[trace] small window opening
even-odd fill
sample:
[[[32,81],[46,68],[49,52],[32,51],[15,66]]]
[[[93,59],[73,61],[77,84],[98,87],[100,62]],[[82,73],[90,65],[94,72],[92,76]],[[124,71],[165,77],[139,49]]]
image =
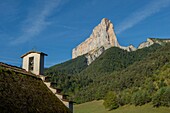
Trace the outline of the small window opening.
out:
[[[29,60],[29,71],[33,71],[34,67],[34,57],[30,57]]]

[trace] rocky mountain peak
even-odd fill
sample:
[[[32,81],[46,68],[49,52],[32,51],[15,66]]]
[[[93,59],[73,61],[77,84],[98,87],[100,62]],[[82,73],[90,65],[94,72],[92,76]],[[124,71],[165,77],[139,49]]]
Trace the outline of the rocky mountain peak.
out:
[[[93,29],[92,33],[88,39],[87,37],[87,39],[72,50],[72,57],[73,59],[79,56],[84,55],[86,56],[88,65],[90,64],[97,58],[106,50],[112,47],[118,47],[125,50],[131,52],[129,51],[134,51],[138,49],[143,49],[141,48],[147,47],[155,43],[162,44],[160,43],[170,42],[170,39],[164,39],[148,38],[146,42],[141,43],[138,48],[136,48],[132,45],[126,47],[122,46],[120,46],[118,42],[115,34],[114,29],[112,22],[108,19],[107,18],[103,18],[99,24]]]
[[[136,49],[135,47],[131,45],[127,47],[120,46],[118,42],[115,34],[114,29],[112,22],[108,19],[107,18],[103,18],[99,24],[93,29],[92,33],[89,38],[88,38],[83,42],[77,46],[77,47],[72,50],[72,57],[73,59],[79,56],[83,55],[87,56],[86,57],[89,65],[91,63],[97,58],[106,50],[112,47],[118,47],[125,50],[130,51],[135,51]]]
[[[75,48],[73,49],[72,54],[72,58],[76,58],[76,57],[86,54],[86,55],[90,55],[91,56],[87,56],[88,59],[92,57],[93,57],[92,59],[94,60],[105,50],[109,48],[114,46],[119,47],[119,44],[116,37],[113,27],[113,25],[109,19],[105,18],[103,18],[99,24],[94,28],[92,33],[89,38],[88,38],[83,42]],[[95,51],[95,55],[94,57],[94,53]]]
[[[101,25],[104,26],[108,27],[110,23],[111,24],[112,24],[110,20],[106,18],[103,18],[101,21]]]

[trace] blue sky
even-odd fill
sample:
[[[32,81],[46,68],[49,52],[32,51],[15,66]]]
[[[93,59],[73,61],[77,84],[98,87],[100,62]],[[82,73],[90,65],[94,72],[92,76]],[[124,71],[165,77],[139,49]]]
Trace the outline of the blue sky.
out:
[[[65,61],[71,59],[71,52],[73,48],[90,36],[94,27],[99,24],[102,18],[107,18],[111,20],[114,25],[114,28],[120,45],[125,46],[132,44],[137,47],[140,43],[146,41],[147,37],[170,38],[170,0],[0,0],[0,61],[13,65],[20,66],[22,61],[20,57],[23,54],[33,49],[35,50],[44,52],[48,54],[45,60],[45,68]]]

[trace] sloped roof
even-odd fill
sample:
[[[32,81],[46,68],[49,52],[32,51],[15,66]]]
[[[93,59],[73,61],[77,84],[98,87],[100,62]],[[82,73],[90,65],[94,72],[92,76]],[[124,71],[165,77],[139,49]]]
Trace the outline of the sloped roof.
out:
[[[32,51],[30,51],[26,53],[21,56],[21,58],[22,58],[28,55],[28,54],[35,53],[41,54],[45,56],[49,56],[48,55],[42,52]]]
[[[10,65],[2,62],[0,62],[0,67],[4,67],[6,69],[11,70],[18,73],[26,75],[40,79],[39,77],[32,73],[27,71],[26,70],[19,67]]]

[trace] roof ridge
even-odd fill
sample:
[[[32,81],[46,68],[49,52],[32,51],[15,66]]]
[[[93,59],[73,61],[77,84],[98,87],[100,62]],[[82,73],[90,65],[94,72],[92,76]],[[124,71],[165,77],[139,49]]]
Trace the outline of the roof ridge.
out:
[[[21,58],[22,58],[31,53],[36,53],[41,54],[45,56],[48,56],[46,53],[35,51],[32,50],[22,55]]]
[[[4,67],[5,68],[16,72],[19,73],[31,76],[32,77],[41,78],[36,75],[30,72],[26,71],[26,70],[16,66],[10,65],[6,63],[0,62],[0,66]]]

